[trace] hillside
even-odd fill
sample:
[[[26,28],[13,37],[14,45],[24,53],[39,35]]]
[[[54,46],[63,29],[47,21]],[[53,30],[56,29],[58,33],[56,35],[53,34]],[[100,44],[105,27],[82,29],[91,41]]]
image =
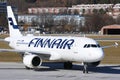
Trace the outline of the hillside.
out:
[[[18,10],[23,12],[27,11],[27,8],[30,7],[69,7],[73,5],[80,4],[101,4],[105,3],[109,4],[113,3],[111,4],[115,3],[113,4],[118,3],[120,3],[120,0],[38,0],[34,3],[28,3],[24,0],[8,0],[8,4],[13,6],[18,7]]]
[[[37,0],[36,3],[28,3],[24,1],[26,0],[8,0],[8,5],[11,5],[19,8],[17,9],[20,11],[26,11],[28,7],[66,7],[64,6],[69,7],[73,4],[77,4],[78,3],[77,0],[69,0],[69,3],[68,1],[67,3],[68,0]]]

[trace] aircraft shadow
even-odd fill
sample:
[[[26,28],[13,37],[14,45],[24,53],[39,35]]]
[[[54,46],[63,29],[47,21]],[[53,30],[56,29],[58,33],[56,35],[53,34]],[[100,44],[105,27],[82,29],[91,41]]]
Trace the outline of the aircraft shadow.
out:
[[[109,66],[103,65],[105,66],[92,67],[88,67],[89,73],[99,73],[114,74],[120,74],[120,65],[110,66]],[[64,67],[63,68],[64,64],[63,62],[42,62],[44,63],[40,66],[43,66],[37,69],[34,70],[40,72],[38,71],[42,72],[41,71],[43,72],[50,71],[58,71],[62,69],[64,70]],[[11,68],[7,67],[0,67],[0,70],[12,70],[10,69],[15,70],[25,70],[25,67],[21,66],[22,67],[9,67]],[[81,65],[74,64],[72,69],[65,69],[66,70],[82,71],[83,71],[83,66]],[[31,70],[33,70],[32,68]]]
[[[89,68],[89,71],[94,72],[101,73],[114,74],[120,74],[120,65],[115,65],[117,66],[104,66],[92,67]],[[118,70],[118,68],[119,68],[119,69]]]
[[[6,67],[4,68],[0,68],[0,70],[24,70],[26,68],[10,68]]]
[[[107,65],[103,66],[93,67],[88,67],[89,72],[101,73],[114,74],[120,74],[120,65],[110,66],[105,66]],[[41,65],[43,66],[49,66],[49,68],[45,69],[41,70],[43,69],[39,69],[38,71],[42,71],[40,70],[45,71],[43,70],[48,71],[52,71],[53,70],[58,71],[60,69],[64,69],[63,65],[64,67],[63,62],[54,62],[50,63],[52,62],[48,63],[50,62],[46,62]],[[83,66],[81,65],[73,65],[73,68],[71,69],[67,69],[69,70],[73,70],[82,71],[83,70]]]
[[[82,70],[82,66],[75,65],[74,64],[72,69],[64,69],[64,63],[62,62],[44,62],[44,64],[43,62],[41,66],[44,66],[48,68],[46,68],[42,67],[44,68],[39,68],[34,71],[58,71],[62,69],[65,70],[78,70],[76,71],[81,70]],[[80,69],[80,67],[81,67],[81,68]]]

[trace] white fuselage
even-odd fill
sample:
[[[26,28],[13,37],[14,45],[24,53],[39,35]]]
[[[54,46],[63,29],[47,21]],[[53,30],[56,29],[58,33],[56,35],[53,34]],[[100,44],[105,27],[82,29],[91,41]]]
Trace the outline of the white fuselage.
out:
[[[26,37],[22,36],[24,37],[15,38],[10,42],[10,46],[15,49],[18,50],[23,50],[27,52],[27,51],[32,52],[32,51],[37,52],[49,53],[53,56],[48,60],[64,60],[69,61],[86,62],[92,62],[101,61],[101,60],[104,56],[103,50],[102,49],[96,41],[90,38],[82,37],[60,37],[44,36],[24,36]]]

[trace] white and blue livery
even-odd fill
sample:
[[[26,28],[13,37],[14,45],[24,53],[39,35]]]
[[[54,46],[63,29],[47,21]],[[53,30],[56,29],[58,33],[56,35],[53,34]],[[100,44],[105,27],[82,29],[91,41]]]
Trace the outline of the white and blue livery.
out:
[[[83,73],[88,73],[88,68],[87,70],[88,65],[97,66],[103,58],[104,56],[103,47],[100,47],[98,43],[94,40],[90,38],[82,37],[71,37],[65,36],[67,37],[59,36],[23,36],[19,30],[18,26],[13,13],[11,6],[7,6],[8,21],[9,27],[10,36],[6,38],[5,37],[5,41],[9,42],[9,46],[14,49],[0,49],[0,51],[9,51],[18,52],[23,55],[23,62],[27,69],[28,68],[37,68],[41,65],[43,60],[47,59],[48,60],[59,60],[64,61],[64,68],[67,69],[71,69],[72,67],[72,62],[74,61],[78,62],[82,62],[84,63],[83,67],[84,65]],[[111,45],[114,46],[116,45]],[[116,44],[117,46],[117,43]]]

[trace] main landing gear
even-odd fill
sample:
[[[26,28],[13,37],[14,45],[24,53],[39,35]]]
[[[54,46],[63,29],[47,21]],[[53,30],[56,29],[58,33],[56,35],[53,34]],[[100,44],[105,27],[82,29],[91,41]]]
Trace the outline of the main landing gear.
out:
[[[73,62],[64,62],[64,69],[72,69],[72,65],[73,67],[72,63]],[[88,73],[88,63],[84,63],[83,68],[83,73]]]
[[[72,69],[72,65],[73,67],[72,63],[73,62],[64,62],[64,69]]]

